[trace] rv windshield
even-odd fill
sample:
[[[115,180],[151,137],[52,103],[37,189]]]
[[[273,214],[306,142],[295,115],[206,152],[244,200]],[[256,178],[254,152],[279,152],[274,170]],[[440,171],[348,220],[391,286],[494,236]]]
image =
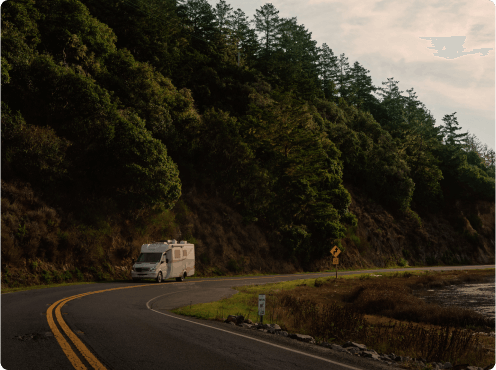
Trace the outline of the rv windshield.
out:
[[[162,254],[163,253],[141,253],[137,261],[138,262],[147,262],[152,263],[160,261]]]

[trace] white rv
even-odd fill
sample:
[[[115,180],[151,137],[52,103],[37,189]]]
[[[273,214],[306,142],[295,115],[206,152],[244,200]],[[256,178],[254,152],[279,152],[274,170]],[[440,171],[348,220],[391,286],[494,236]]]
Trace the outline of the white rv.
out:
[[[140,255],[137,261],[133,261],[132,276],[133,281],[144,279],[154,279],[159,283],[166,279],[172,278],[176,278],[176,281],[182,281],[188,276],[194,275],[195,271],[195,259],[194,244],[190,244],[185,241],[168,240],[167,242],[154,242],[150,244],[146,244],[142,245]]]

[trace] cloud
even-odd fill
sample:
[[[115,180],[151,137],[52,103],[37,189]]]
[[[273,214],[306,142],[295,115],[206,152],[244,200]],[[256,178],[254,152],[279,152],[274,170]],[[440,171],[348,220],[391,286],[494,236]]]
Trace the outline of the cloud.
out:
[[[449,59],[453,59],[461,57],[465,55],[476,54],[480,53],[483,56],[487,56],[490,50],[494,50],[491,48],[485,48],[475,49],[471,51],[465,51],[463,45],[465,42],[466,36],[452,36],[448,37],[420,37],[420,39],[430,40],[433,47],[429,47],[429,49],[434,49],[438,51],[434,55],[442,58]]]

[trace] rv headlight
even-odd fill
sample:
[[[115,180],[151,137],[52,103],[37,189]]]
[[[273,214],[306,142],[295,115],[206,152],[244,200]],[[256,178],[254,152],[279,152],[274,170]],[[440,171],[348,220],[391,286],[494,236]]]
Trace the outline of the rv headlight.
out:
[[[155,272],[156,268],[157,267],[151,267],[149,271],[151,272]]]

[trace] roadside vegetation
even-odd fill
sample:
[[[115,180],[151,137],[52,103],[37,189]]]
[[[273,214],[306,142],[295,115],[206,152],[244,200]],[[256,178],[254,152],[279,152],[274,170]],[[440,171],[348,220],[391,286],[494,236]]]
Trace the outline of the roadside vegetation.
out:
[[[454,364],[467,363],[481,367],[494,363],[494,337],[479,333],[494,331],[495,322],[474,311],[458,307],[444,307],[426,302],[415,294],[427,289],[437,289],[448,285],[472,282],[481,282],[494,277],[494,269],[477,271],[424,272],[415,271],[371,274],[361,274],[338,277],[299,280],[281,283],[237,287],[238,293],[231,297],[217,302],[188,306],[174,310],[175,313],[206,319],[223,320],[229,315],[242,315],[255,321],[259,321],[257,310],[258,294],[266,294],[266,313],[263,323],[275,323],[288,332],[311,335],[319,342],[325,341],[340,344],[350,340],[365,344],[378,352],[391,353],[414,358],[423,357],[430,361],[448,361]]]

